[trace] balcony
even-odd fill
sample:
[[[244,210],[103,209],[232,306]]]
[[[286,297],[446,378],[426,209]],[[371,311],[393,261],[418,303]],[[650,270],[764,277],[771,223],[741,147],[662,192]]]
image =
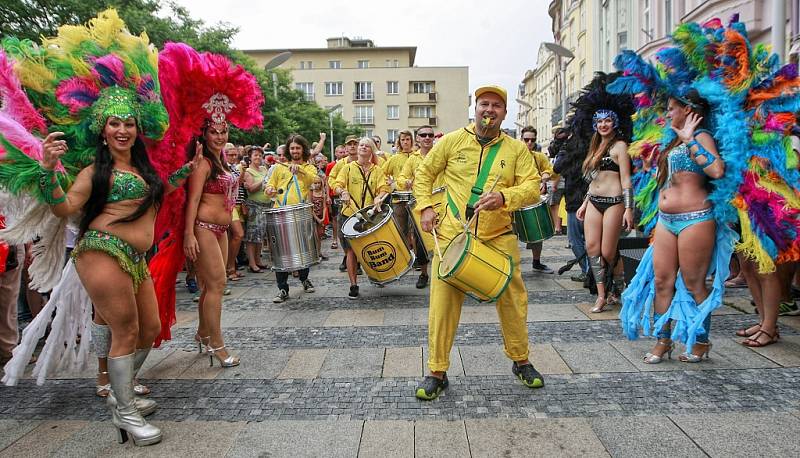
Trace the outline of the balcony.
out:
[[[436,116],[424,117],[408,116],[408,127],[412,127],[414,128],[419,127],[424,125],[437,126],[437,120],[438,120]]]
[[[374,92],[356,92],[353,97],[353,101],[356,102],[373,102],[374,100]]]
[[[354,116],[353,119],[353,124],[360,125],[374,125],[374,116]]]
[[[429,104],[437,102],[437,92],[431,92],[429,93],[408,93],[407,96],[409,104]]]

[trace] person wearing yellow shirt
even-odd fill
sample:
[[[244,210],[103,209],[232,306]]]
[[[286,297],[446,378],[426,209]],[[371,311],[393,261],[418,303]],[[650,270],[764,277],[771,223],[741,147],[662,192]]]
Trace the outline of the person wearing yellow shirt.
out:
[[[404,164],[414,155],[414,138],[411,130],[401,130],[398,135],[400,147],[394,155],[393,155],[381,165],[383,171],[387,178],[389,184],[396,190],[403,191],[402,186],[397,183]],[[394,219],[401,234],[405,235],[407,241],[410,247],[414,248],[413,226],[408,211],[408,206],[405,202],[392,205],[393,211]],[[415,260],[415,267],[420,266]]]
[[[537,150],[538,146],[536,143],[537,132],[532,126],[528,126],[522,129],[521,135],[521,139],[525,144],[532,155],[535,165],[541,176],[541,180],[540,193],[546,193],[546,186],[553,174],[553,169],[548,157],[542,152]],[[543,246],[543,242],[526,243],[526,248],[531,249],[533,259],[532,263],[533,271],[546,274],[554,274],[553,270],[541,262],[541,255]]]
[[[332,191],[335,189],[333,184],[340,171],[348,165],[349,163],[357,160],[357,147],[359,140],[357,136],[353,135],[350,135],[345,138],[344,153],[343,157],[339,158],[329,173],[327,178],[328,188]],[[341,224],[344,220],[341,217],[341,208],[337,204],[337,217],[335,223],[340,230],[336,232],[340,234]],[[346,252],[342,246],[342,248],[345,254],[339,267],[340,272],[346,272]],[[343,238],[339,234],[339,239]]]
[[[513,361],[512,372],[526,387],[537,388],[544,386],[543,376],[530,364],[527,324],[527,292],[519,270],[520,257],[517,238],[512,231],[511,212],[540,200],[540,178],[532,157],[523,143],[506,135],[500,128],[506,116],[507,92],[498,86],[483,86],[476,90],[475,124],[447,134],[438,141],[416,170],[413,187],[421,212],[421,229],[429,233],[438,225],[436,233],[444,239],[452,239],[464,231],[463,221],[475,216],[475,224],[470,226],[469,231],[490,246],[510,256],[513,262],[512,278],[496,303],[506,356]],[[457,330],[465,294],[433,274],[431,281],[429,317],[429,375],[422,380],[414,392],[417,398],[428,400],[436,398],[448,385],[446,372],[449,366],[449,356]],[[436,178],[440,175],[452,205],[448,205],[448,213],[437,221],[432,192]],[[475,180],[483,167],[489,168],[485,183]],[[438,252],[433,258],[432,271],[438,272],[440,260]]]
[[[285,144],[290,159],[286,164],[276,165],[268,181],[264,193],[273,198],[276,207],[295,205],[307,201],[309,190],[317,174],[317,168],[308,162],[310,155],[310,151],[308,141],[300,135],[295,134],[289,136]],[[286,301],[289,297],[289,291],[288,280],[289,272],[275,272],[279,292],[272,302],[279,303]],[[306,293],[313,293],[315,289],[309,279],[309,267],[299,271],[299,278]]]
[[[359,141],[357,149],[357,161],[349,163],[338,173],[332,185],[335,194],[339,195],[342,201],[342,207],[340,215],[343,221],[359,210],[372,205],[378,210],[391,191],[381,168],[377,165],[378,159],[375,153],[377,147],[372,139],[368,137],[364,137]],[[359,295],[359,288],[357,282],[357,261],[355,254],[346,238],[340,232],[340,243],[345,250],[347,271],[350,282],[349,299],[356,299]]]
[[[425,125],[418,128],[415,133],[419,149],[406,160],[403,166],[396,183],[397,189],[404,190],[412,190],[414,177],[417,168],[433,146],[434,132],[431,126]],[[416,289],[424,289],[429,283],[428,266],[429,262],[424,244],[421,239],[421,235],[417,234],[412,230],[415,236],[416,262],[419,267],[421,273],[416,283]],[[434,185],[434,189],[442,186],[438,181]],[[414,211],[419,211],[418,205]]]

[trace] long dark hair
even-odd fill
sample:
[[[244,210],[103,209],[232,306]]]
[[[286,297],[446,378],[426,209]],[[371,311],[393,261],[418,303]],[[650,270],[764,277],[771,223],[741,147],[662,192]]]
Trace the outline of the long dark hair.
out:
[[[602,141],[602,137],[599,133],[595,132],[592,137],[589,147],[588,153],[583,163],[582,168],[584,174],[596,169],[602,157],[606,155],[615,144],[619,141],[625,142],[625,138],[619,130],[615,128],[613,137],[601,151],[600,146]]]
[[[94,164],[94,172],[92,176],[92,190],[80,223],[80,235],[88,229],[89,224],[103,211],[110,191],[110,184],[114,161],[108,146],[98,142]],[[150,162],[143,141],[137,136],[131,150],[131,164],[147,184],[149,191],[137,209],[129,216],[115,220],[111,224],[135,221],[153,206],[160,207],[164,193],[163,183]]]
[[[676,97],[669,98],[682,107],[690,106],[692,112],[703,118],[697,128],[707,129],[709,125],[710,108],[708,102],[700,96],[696,90],[690,89],[686,95],[680,98]],[[669,152],[681,143],[681,140],[676,136],[666,147],[661,150],[658,160],[657,184],[659,188],[663,187],[666,181],[668,173],[668,166],[667,164]]]
[[[192,139],[187,145],[186,151],[187,157],[187,161],[192,161],[195,154],[196,142],[199,142],[202,146],[203,152],[202,150],[203,157],[210,161],[211,167],[209,180],[215,180],[220,174],[231,171],[226,161],[221,158],[222,150],[219,155],[215,155],[208,147],[205,138],[205,133],[208,128],[206,126],[203,130],[201,135]]]
[[[303,162],[308,162],[310,155],[310,149],[308,141],[301,135],[297,134],[291,134],[287,139],[285,143],[285,149],[284,154],[288,160],[291,160],[291,156],[289,152],[289,148],[291,143],[296,143],[302,147],[302,158]]]

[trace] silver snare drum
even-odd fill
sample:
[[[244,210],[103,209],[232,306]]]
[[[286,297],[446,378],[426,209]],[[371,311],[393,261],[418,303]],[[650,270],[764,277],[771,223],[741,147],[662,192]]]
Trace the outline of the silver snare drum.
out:
[[[413,193],[410,191],[394,191],[391,195],[393,204],[408,205],[413,199]]]
[[[267,238],[269,242],[272,261],[272,271],[287,272],[303,269],[320,262],[320,242],[317,236],[313,214],[313,203],[302,203],[294,205],[269,209],[265,211],[267,229]]]

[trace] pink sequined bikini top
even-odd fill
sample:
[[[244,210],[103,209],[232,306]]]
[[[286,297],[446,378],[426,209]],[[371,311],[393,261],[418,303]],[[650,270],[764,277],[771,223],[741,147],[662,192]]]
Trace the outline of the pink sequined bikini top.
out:
[[[235,198],[238,191],[238,183],[235,177],[231,173],[223,172],[218,175],[215,179],[208,179],[205,183],[203,189],[203,193],[225,195],[225,206],[226,210],[231,210],[235,204]]]

